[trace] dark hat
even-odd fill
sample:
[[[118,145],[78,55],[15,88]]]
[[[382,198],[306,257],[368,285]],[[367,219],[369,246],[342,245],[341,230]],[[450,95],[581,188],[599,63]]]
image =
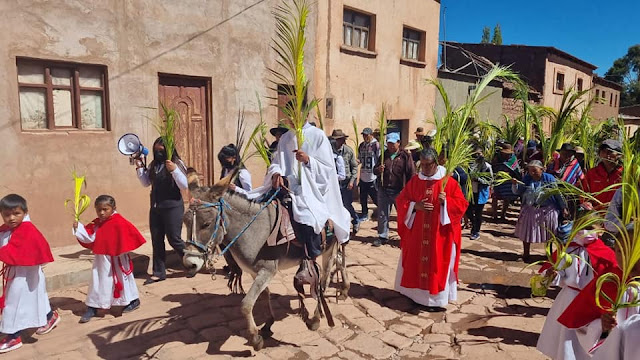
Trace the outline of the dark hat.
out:
[[[506,143],[498,144],[498,145],[501,149],[500,150],[501,153],[506,154],[513,154],[513,149],[511,144]]]
[[[618,141],[613,139],[608,139],[603,141],[599,148],[599,150],[603,150],[608,149],[614,152],[621,153],[622,153],[622,146],[621,142]]]
[[[271,135],[276,136],[277,133],[283,134],[287,132],[289,129],[286,127],[282,125],[278,125],[280,126],[272,128],[270,130]]]
[[[425,135],[425,133],[423,127],[418,127],[415,132],[414,134],[417,135]]]
[[[563,151],[576,152],[575,146],[569,143],[564,143],[558,151]]]
[[[330,138],[334,139],[345,138],[349,136],[345,134],[344,133],[341,129],[340,129],[334,129],[332,133],[330,137]]]
[[[371,128],[367,127],[362,130],[362,134],[366,135],[370,135],[373,134],[373,130]]]

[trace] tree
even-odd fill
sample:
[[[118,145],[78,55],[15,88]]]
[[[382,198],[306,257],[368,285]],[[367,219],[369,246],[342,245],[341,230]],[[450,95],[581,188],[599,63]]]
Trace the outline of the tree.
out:
[[[629,47],[626,55],[616,60],[611,68],[605,74],[605,79],[621,84],[623,87],[620,98],[620,106],[627,106],[640,104],[640,44]]]
[[[499,22],[495,27],[493,33],[493,37],[491,41],[492,44],[497,45],[502,45],[503,43],[501,31],[501,26],[500,28]]]
[[[491,30],[490,27],[486,26],[483,29],[482,40],[481,38],[481,43],[486,44],[491,42],[490,38],[491,34]]]

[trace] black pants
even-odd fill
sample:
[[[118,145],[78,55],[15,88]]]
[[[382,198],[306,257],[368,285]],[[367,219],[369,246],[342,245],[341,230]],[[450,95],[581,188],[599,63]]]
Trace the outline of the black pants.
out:
[[[482,218],[483,210],[485,204],[476,204],[472,202],[469,205],[466,211],[466,214],[469,219],[471,223],[472,228],[471,230],[471,234],[478,234],[480,230],[482,222]]]
[[[182,259],[184,254],[185,244],[181,238],[182,222],[184,211],[184,205],[168,208],[151,208],[149,224],[150,228],[153,252],[153,275],[159,277],[166,277],[166,253],[164,240],[166,236],[170,245]]]
[[[373,203],[377,205],[377,190],[375,181],[369,182],[364,182],[362,181],[359,183],[360,201],[362,208],[362,216],[368,216],[368,196],[372,199]]]
[[[321,246],[322,240],[321,234],[315,234],[313,227],[303,224],[297,222],[292,218],[292,224],[297,240],[304,244],[306,248],[309,258],[314,259],[319,256],[322,252]]]
[[[353,224],[357,223],[358,219],[358,217],[353,206],[353,189],[349,190],[347,186],[343,187],[341,185],[340,189],[343,206],[347,209],[352,219],[352,224]]]

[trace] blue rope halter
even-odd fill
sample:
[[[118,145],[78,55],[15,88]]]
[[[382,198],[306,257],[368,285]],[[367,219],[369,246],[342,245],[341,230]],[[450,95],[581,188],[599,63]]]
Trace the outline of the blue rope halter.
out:
[[[218,210],[216,215],[215,226],[210,238],[205,245],[191,240],[187,240],[187,244],[193,245],[201,252],[208,256],[210,243],[216,238],[218,231],[222,224],[224,234],[226,234],[227,222],[227,217],[224,210],[227,209],[232,210],[231,206],[221,197],[218,202],[208,203],[210,202],[201,202],[201,208],[209,208],[214,207]],[[217,256],[219,257],[224,255],[230,248],[246,231],[253,223],[264,209],[271,204],[281,189],[277,188],[273,193],[246,225],[242,229],[225,247]]]

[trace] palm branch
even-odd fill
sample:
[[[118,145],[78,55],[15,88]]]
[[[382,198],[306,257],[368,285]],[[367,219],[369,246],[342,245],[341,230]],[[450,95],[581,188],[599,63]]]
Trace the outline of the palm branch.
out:
[[[86,179],[85,175],[79,176],[74,169],[72,173],[74,184],[74,195],[73,199],[69,199],[65,200],[64,205],[66,208],[69,203],[73,204],[74,221],[79,221],[81,215],[90,205],[91,200],[89,196],[81,193],[82,187],[86,187]]]
[[[290,100],[285,106],[278,106],[288,120],[284,124],[295,134],[298,149],[301,149],[304,141],[303,128],[311,111],[318,105],[319,100],[315,98],[308,102],[304,102],[309,90],[309,82],[305,73],[304,61],[306,38],[305,32],[310,11],[310,6],[308,0],[282,0],[272,13],[276,21],[276,34],[272,42],[272,48],[277,54],[277,67],[270,69],[274,85],[285,84],[283,92]],[[298,180],[301,181],[301,164],[298,164]]]
[[[381,148],[380,157],[380,164],[384,166],[384,153],[385,135],[387,131],[388,125],[388,121],[386,115],[385,107],[386,107],[384,103],[382,103],[380,112],[377,114],[378,122],[378,127],[380,131],[379,138],[379,143]],[[381,184],[382,186],[384,177],[382,173],[380,176]]]
[[[352,139],[352,141],[354,145],[354,150],[356,158],[357,159],[358,158],[359,146],[360,142],[359,137],[359,132],[357,123],[355,119],[356,118],[352,116],[352,124],[354,132],[354,139]]]
[[[178,120],[180,115],[176,110],[161,103],[161,107],[163,114],[163,119],[157,124],[155,126],[160,135],[162,139],[166,154],[168,160],[172,160],[175,148],[175,132]]]

